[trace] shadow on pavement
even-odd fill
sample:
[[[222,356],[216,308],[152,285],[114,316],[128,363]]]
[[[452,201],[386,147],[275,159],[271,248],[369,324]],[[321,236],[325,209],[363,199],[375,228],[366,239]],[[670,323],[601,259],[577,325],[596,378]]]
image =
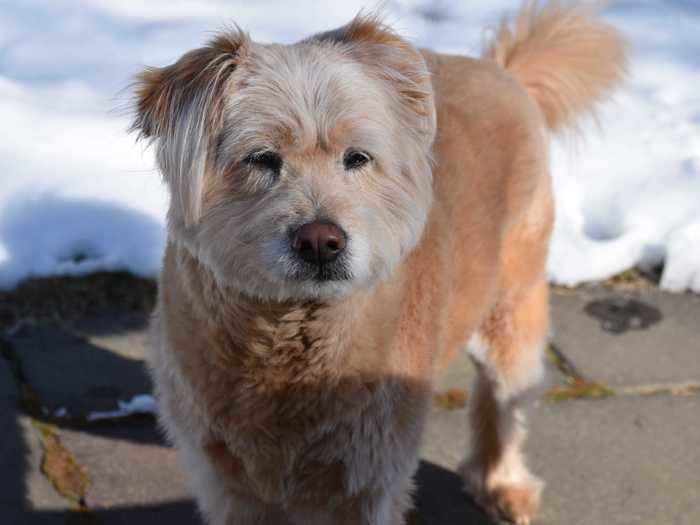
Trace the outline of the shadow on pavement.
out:
[[[154,525],[154,523],[161,523],[171,525],[196,525],[200,523],[192,501],[176,501],[172,502],[153,505],[140,505],[119,507],[110,509],[92,511],[88,513],[64,511],[28,511],[22,516],[21,521],[11,522],[7,525]]]
[[[419,525],[497,525],[494,521],[478,508],[468,495],[462,490],[463,482],[455,472],[422,460],[416,475],[417,493],[415,499],[415,507],[420,518]]]
[[[461,480],[455,473],[433,464],[422,461],[417,474],[416,511],[420,517],[414,523],[418,525],[494,525],[496,524],[477,508],[461,490]],[[154,505],[136,505],[94,510],[88,514],[68,512],[38,512],[28,511],[21,517],[21,521],[8,522],[19,525],[54,525],[58,524],[73,525],[153,525],[154,520],[171,525],[192,525],[200,523],[193,500],[180,500]]]

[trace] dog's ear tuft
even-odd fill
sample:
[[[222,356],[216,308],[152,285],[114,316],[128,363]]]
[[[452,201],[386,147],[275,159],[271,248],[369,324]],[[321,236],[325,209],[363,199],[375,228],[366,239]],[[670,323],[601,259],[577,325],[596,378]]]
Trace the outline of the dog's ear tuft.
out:
[[[361,13],[348,24],[335,30],[319,34],[311,39],[322,42],[331,42],[347,48],[349,54],[391,85],[399,94],[405,108],[410,110],[414,118],[418,116],[419,126],[418,131],[423,133],[431,144],[434,137],[436,125],[433,89],[429,69],[420,51],[400,36],[382,21],[380,16],[372,13],[366,14]]]
[[[359,13],[351,22],[344,26],[335,30],[319,35],[320,39],[334,40],[349,43],[356,43],[361,42],[390,45],[401,45],[405,43],[392,29],[383,22],[381,16],[376,13]]]
[[[188,52],[173,64],[160,68],[148,68],[136,77],[133,87],[135,95],[136,116],[130,131],[138,131],[141,137],[156,138],[171,132],[179,113],[205,90],[210,102],[216,99],[230,74],[240,61],[249,39],[243,31],[236,29],[218,35],[204,47]]]
[[[188,52],[173,64],[162,68],[149,68],[139,75],[134,84],[136,115],[131,130],[139,132],[139,136],[157,141],[157,158],[159,166],[171,190],[171,208],[187,227],[195,223],[200,218],[204,175],[211,139],[223,123],[224,89],[233,72],[245,58],[250,40],[246,34],[237,29],[220,34],[204,47]]]

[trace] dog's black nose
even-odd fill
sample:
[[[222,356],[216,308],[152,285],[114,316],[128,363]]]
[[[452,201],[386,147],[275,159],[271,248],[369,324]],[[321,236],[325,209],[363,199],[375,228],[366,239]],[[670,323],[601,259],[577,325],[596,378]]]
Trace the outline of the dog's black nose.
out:
[[[310,263],[321,264],[332,262],[346,248],[346,235],[338,226],[332,223],[314,221],[303,225],[294,233],[292,241],[292,247],[297,254],[305,261]]]

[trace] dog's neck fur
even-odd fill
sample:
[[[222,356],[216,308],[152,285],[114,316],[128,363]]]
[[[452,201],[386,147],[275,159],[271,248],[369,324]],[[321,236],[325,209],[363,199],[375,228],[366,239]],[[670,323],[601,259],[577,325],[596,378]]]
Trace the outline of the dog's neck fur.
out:
[[[182,286],[193,314],[209,327],[206,334],[201,335],[207,339],[207,347],[215,356],[217,365],[256,375],[255,383],[282,388],[286,385],[296,382],[340,380],[340,375],[371,375],[395,372],[391,357],[391,347],[398,328],[405,285],[402,267],[387,281],[372,290],[362,290],[337,303],[259,301],[218,283],[212,272],[199,262],[183,247],[171,245],[169,250],[174,250],[180,276],[186,276]],[[372,333],[367,330],[369,326],[377,327]]]

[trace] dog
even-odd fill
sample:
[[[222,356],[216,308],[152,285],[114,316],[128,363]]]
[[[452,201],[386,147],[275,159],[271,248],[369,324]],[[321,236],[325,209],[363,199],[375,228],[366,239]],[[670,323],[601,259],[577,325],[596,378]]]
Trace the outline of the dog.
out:
[[[397,525],[405,523],[422,433],[430,407],[432,380],[459,351],[467,350],[479,373],[471,397],[471,445],[459,470],[467,489],[485,509],[518,524],[529,524],[538,510],[543,483],[527,469],[522,449],[525,433],[524,403],[543,378],[543,351],[548,334],[548,288],[544,265],[554,216],[547,147],[549,134],[570,129],[617,85],[625,70],[625,43],[614,29],[574,6],[529,4],[501,25],[480,59],[452,56],[414,47],[374,15],[359,15],[347,25],[289,45],[259,44],[238,28],[219,33],[207,46],[189,52],[169,67],[146,69],[136,80],[134,130],[155,144],[157,162],[169,190],[168,234],[153,325],[154,344],[149,361],[161,410],[160,419],[188,471],[204,519],[213,525]]]

